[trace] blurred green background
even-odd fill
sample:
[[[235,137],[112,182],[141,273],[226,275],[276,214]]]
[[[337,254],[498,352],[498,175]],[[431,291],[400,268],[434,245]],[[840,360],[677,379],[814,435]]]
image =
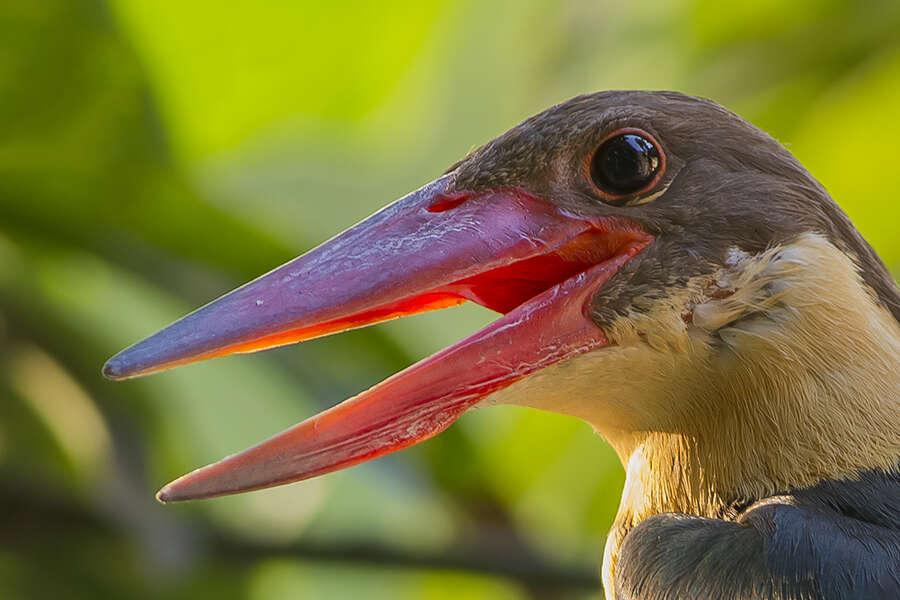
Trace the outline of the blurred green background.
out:
[[[379,2],[108,0],[3,0],[0,17],[0,598],[61,598],[596,598],[603,543],[617,506],[623,474],[611,450],[583,424],[564,417],[505,407],[475,410],[434,440],[374,462],[300,484],[232,498],[163,507],[153,500],[155,489],[178,474],[239,450],[359,391],[494,318],[485,310],[470,305],[269,352],[221,359],[126,383],[107,383],[98,374],[105,358],[210,299],[298,254],[435,176],[470,149],[545,107],[574,95],[605,88],[667,88],[715,98],[781,139],[830,190],[896,273],[900,267],[900,202],[894,189],[900,154],[900,2],[846,0],[728,3],[711,0],[638,2],[558,0],[383,0]]]

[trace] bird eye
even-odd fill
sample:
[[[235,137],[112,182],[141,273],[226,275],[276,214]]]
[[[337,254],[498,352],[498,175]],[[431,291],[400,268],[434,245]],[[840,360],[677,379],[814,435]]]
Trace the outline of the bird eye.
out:
[[[601,144],[590,161],[590,175],[593,182],[601,191],[617,196],[632,194],[648,187],[656,178],[662,167],[663,159],[659,149],[649,134],[639,130],[626,130],[610,137]]]

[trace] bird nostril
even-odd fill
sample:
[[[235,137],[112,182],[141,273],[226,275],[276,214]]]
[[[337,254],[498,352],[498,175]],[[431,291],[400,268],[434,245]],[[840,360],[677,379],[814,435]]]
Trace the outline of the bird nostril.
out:
[[[470,196],[470,192],[456,191],[437,195],[436,200],[426,209],[430,212],[442,212],[453,209],[467,200]]]

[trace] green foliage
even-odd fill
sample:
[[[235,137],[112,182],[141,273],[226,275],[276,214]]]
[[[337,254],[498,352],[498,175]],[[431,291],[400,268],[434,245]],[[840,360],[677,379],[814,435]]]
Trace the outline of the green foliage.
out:
[[[161,507],[152,500],[155,489],[174,476],[251,444],[366,387],[494,318],[482,308],[465,306],[257,355],[226,358],[119,385],[103,381],[98,372],[106,357],[228,289],[292,257],[431,178],[468,151],[545,106],[586,91],[617,87],[672,88],[717,99],[774,134],[826,185],[893,269],[900,268],[899,209],[891,186],[900,154],[900,5],[890,0],[862,4],[848,0],[730,4],[700,0],[635,4],[549,0],[470,2],[431,1],[226,3],[124,0],[6,0],[0,9],[0,515],[0,597],[447,598],[594,597],[603,540],[615,512],[623,474],[614,454],[587,426],[567,418],[511,408],[477,409],[440,437],[391,457],[294,486],[186,506]]]

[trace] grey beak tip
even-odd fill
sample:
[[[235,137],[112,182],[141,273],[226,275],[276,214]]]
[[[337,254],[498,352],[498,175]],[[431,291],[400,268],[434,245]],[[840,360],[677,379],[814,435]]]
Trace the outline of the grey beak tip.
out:
[[[119,381],[134,378],[144,374],[144,365],[137,353],[133,352],[133,347],[120,352],[109,359],[102,367],[102,375],[107,379],[114,381]]]
[[[108,360],[103,366],[102,371],[103,376],[110,380],[119,380],[124,378],[127,376],[125,366],[122,360],[116,355]]]

